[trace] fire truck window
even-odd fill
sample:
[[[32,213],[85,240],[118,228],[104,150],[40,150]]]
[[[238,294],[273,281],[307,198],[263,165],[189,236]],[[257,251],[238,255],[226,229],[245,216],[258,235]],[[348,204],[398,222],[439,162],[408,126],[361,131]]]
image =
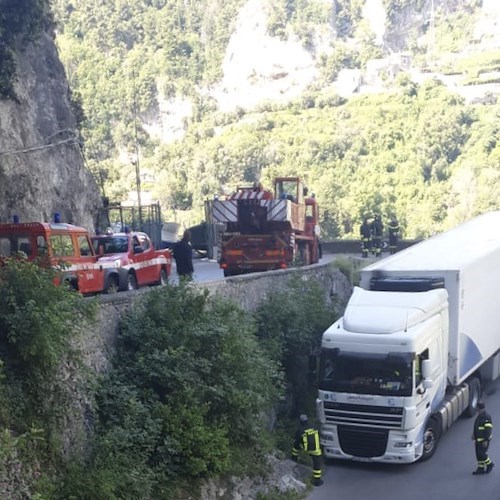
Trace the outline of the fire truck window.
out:
[[[28,242],[19,242],[19,252],[26,255],[26,257],[30,257],[32,253],[32,248],[30,243]]]
[[[0,254],[1,256],[5,256],[7,257],[11,255],[11,243],[9,238],[4,237],[0,237]]]
[[[150,246],[149,243],[149,241],[143,236],[139,236],[140,244],[144,249],[144,251],[148,250]]]
[[[54,257],[73,256],[75,252],[72,240],[71,235],[54,235],[50,237],[50,241],[52,248]]]
[[[78,239],[78,244],[80,251],[80,255],[83,256],[91,256],[92,254],[89,241],[88,240],[86,236],[79,236]]]
[[[48,255],[48,251],[47,242],[44,236],[40,235],[38,236],[37,237],[37,255],[41,256],[45,256]]]

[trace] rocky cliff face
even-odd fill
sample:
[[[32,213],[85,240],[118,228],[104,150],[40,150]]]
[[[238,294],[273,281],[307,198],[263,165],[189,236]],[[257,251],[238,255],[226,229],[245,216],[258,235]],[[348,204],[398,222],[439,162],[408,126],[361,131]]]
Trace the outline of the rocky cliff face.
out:
[[[50,34],[44,33],[37,41],[28,45],[23,51],[20,47],[16,52],[17,78],[15,89],[18,100],[0,100],[0,222],[10,222],[14,214],[19,215],[21,221],[51,221],[55,212],[59,212],[63,221],[93,228],[95,215],[101,202],[97,186],[90,173],[85,167],[78,140],[76,122],[70,107],[69,90],[64,69],[58,57],[53,38]]]

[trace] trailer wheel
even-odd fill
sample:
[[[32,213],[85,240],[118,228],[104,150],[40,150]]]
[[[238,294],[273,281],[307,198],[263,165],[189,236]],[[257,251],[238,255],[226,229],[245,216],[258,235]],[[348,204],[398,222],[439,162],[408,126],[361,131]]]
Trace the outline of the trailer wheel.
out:
[[[127,276],[127,289],[128,291],[137,290],[138,288],[138,284],[136,276],[133,272],[130,272]]]
[[[105,283],[104,293],[108,294],[112,294],[117,293],[119,289],[119,285],[118,278],[116,275],[111,275],[107,277],[106,284]]]
[[[434,454],[438,446],[440,435],[440,428],[439,423],[437,419],[432,416],[428,421],[425,428],[423,439],[423,452],[422,456],[420,460],[425,461],[431,458]]]
[[[477,403],[479,402],[481,395],[481,385],[480,381],[477,377],[473,377],[468,383],[469,387],[469,404],[464,413],[468,417],[472,417],[476,415],[477,409]]]

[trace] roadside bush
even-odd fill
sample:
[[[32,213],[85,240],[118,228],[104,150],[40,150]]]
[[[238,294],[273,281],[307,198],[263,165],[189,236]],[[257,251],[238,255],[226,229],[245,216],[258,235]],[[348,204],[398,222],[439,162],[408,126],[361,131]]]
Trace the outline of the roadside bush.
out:
[[[309,356],[317,353],[320,347],[322,334],[327,327],[331,325],[335,318],[335,311],[326,302],[324,291],[317,282],[309,280],[305,281],[297,277],[283,293],[274,293],[256,310],[256,318],[258,326],[258,337],[269,352],[272,358],[279,362],[283,368],[290,398],[292,402],[291,415],[297,414],[312,409],[312,402],[316,395],[314,382],[308,378],[309,366]]]
[[[266,448],[266,431],[263,427],[262,413],[274,405],[280,393],[281,375],[278,366],[258,343],[255,323],[251,316],[229,302],[209,298],[208,294],[186,285],[175,287],[168,286],[151,292],[123,321],[112,370],[103,382],[98,395],[98,420],[94,451],[89,468],[83,464],[72,469],[60,495],[66,498],[173,498],[174,485],[189,480],[232,472],[239,461],[238,457]],[[94,482],[89,494],[83,492],[82,486],[91,476]]]
[[[79,356],[71,342],[75,335],[75,325],[81,324],[92,317],[94,310],[93,302],[82,300],[81,296],[53,284],[54,272],[22,259],[5,259],[0,267],[0,476],[0,497],[5,498],[27,498],[27,492],[39,489],[50,490],[51,477],[55,477],[58,464],[63,460],[62,431],[68,419],[68,401],[74,388],[64,381],[60,375],[62,365],[78,365]],[[13,497],[9,491],[16,491]]]

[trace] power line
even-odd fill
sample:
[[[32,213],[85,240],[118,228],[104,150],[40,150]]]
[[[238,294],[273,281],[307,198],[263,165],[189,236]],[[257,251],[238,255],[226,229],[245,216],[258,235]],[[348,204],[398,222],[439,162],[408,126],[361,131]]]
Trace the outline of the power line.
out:
[[[68,138],[53,142],[36,145],[20,149],[0,150],[0,155],[11,155],[31,153],[33,152],[50,149],[65,144],[76,145],[80,144],[78,139],[75,135],[74,132],[69,129],[64,129],[56,132],[47,137],[45,141],[63,133],[69,132],[73,136]]]

